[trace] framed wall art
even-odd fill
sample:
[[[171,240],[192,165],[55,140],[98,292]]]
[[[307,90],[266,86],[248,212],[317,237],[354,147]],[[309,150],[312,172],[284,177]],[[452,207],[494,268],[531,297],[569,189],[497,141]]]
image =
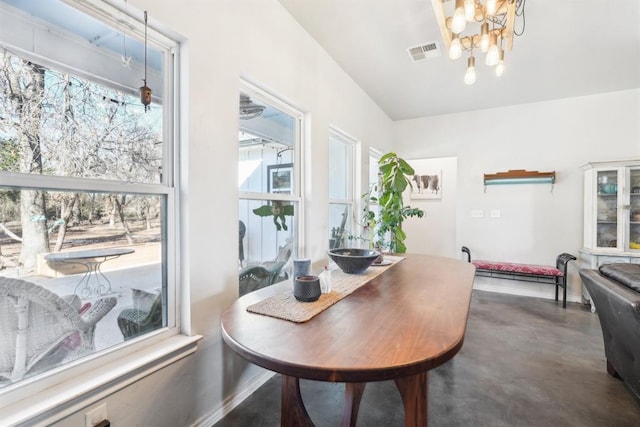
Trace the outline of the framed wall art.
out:
[[[292,187],[293,179],[293,163],[289,163],[285,164],[267,165],[267,189],[269,193],[291,193],[293,189]]]
[[[442,199],[442,170],[435,170],[421,167],[420,160],[407,161],[414,169],[415,173],[411,179],[411,183],[413,187],[410,195],[411,199]]]

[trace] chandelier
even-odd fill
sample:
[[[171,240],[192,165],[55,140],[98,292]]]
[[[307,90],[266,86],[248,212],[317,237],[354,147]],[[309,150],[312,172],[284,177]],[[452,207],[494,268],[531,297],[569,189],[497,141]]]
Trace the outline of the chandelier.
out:
[[[253,102],[248,95],[241,93],[240,98],[239,112],[241,120],[246,120],[254,118],[262,114],[266,106],[260,105]]]
[[[505,49],[512,50],[514,36],[521,36],[524,32],[524,7],[526,0],[431,0],[444,43],[448,49],[449,57],[453,60],[459,59],[464,51],[469,52],[464,80],[465,84],[470,85],[476,82],[475,58],[474,51],[480,51],[485,54],[485,65],[495,67],[495,74],[499,77],[504,73],[504,66]],[[522,27],[519,33],[515,28],[517,18],[522,18]]]

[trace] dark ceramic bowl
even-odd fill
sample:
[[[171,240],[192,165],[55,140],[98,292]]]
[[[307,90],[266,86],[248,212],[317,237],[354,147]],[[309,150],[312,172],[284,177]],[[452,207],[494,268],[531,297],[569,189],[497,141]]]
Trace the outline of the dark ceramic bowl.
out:
[[[334,249],[327,251],[330,257],[340,268],[343,272],[350,274],[358,274],[364,272],[374,261],[380,254],[374,250],[354,248],[340,248],[338,249]]]

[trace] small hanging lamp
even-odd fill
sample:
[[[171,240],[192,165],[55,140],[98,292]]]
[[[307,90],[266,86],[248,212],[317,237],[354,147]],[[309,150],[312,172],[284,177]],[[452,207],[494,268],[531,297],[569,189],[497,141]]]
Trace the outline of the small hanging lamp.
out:
[[[151,104],[152,95],[152,91],[147,85],[147,11],[144,11],[144,31],[145,29],[144,38],[144,80],[143,78],[144,85],[140,89],[140,99],[145,108],[145,112],[150,109],[149,105]]]

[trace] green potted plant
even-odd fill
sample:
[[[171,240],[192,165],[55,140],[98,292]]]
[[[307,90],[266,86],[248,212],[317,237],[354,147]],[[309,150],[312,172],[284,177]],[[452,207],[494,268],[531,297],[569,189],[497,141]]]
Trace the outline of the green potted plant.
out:
[[[408,186],[412,189],[411,178],[415,173],[413,168],[403,159],[397,156],[393,151],[382,156],[378,163],[379,164],[381,181],[379,191],[372,187],[369,192],[364,194],[365,204],[363,211],[363,227],[369,235],[369,247],[380,250],[385,249],[392,253],[405,253],[407,248],[405,244],[406,234],[402,229],[402,222],[409,217],[423,217],[425,212],[421,209],[404,206],[403,193]],[[372,208],[373,204],[378,206],[377,212]]]

